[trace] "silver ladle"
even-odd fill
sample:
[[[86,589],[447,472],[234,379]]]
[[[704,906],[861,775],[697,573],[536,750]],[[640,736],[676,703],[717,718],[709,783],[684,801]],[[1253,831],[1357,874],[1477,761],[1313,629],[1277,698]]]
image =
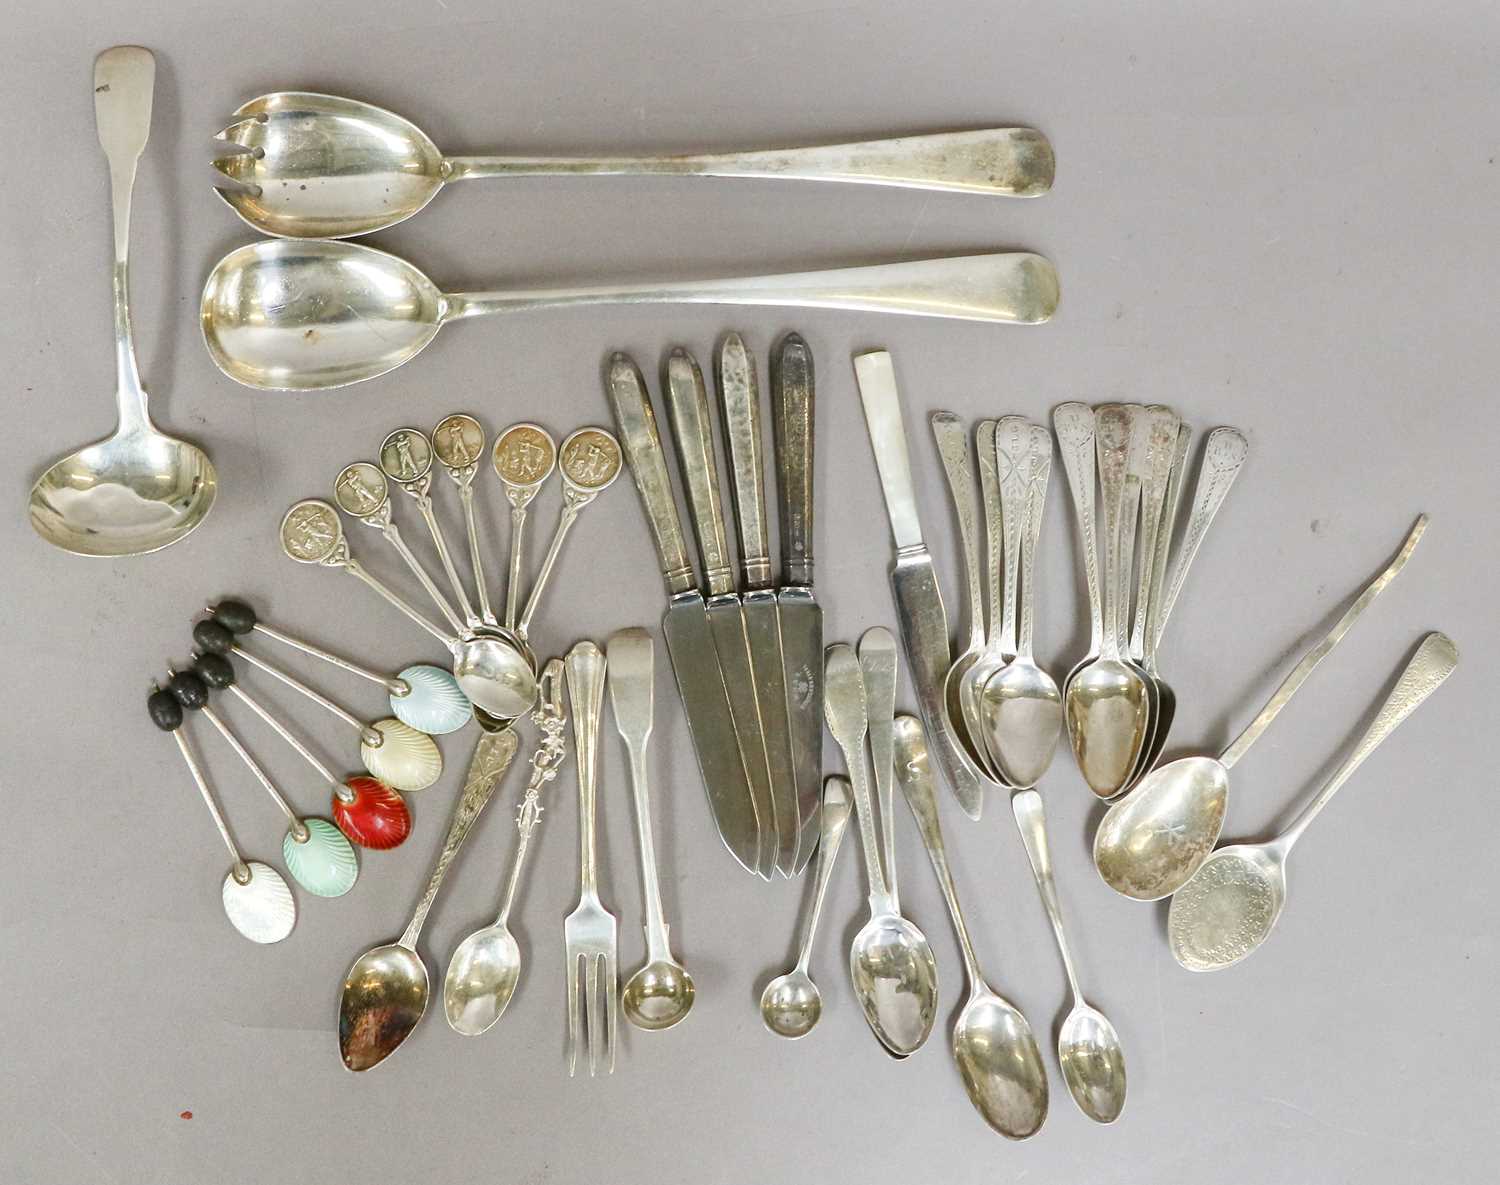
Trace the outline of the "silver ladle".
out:
[[[1054,176],[1053,150],[1041,133],[1024,127],[937,133],[847,144],[705,154],[591,157],[501,156],[444,156],[430,138],[412,123],[388,110],[356,100],[311,92],[284,91],[262,95],[242,105],[217,137],[227,148],[213,163],[229,181],[216,192],[246,223],[265,234],[307,238],[337,238],[375,232],[403,221],[422,209],[446,183],[475,178],[559,175],[657,175],[780,178],[848,182],[1029,197],[1047,192]]]
[[[809,272],[724,279],[614,284],[445,294],[420,270],[394,255],[351,243],[325,240],[268,240],[248,244],[225,255],[210,272],[201,298],[200,325],[209,354],[224,374],[249,387],[279,390],[321,390],[375,378],[412,359],[450,322],[483,315],[603,304],[680,303],[830,308],[994,322],[1037,323],[1048,320],[1058,304],[1058,279],[1051,263],[1029,253],[996,253]]]
[[[158,431],[150,419],[134,352],[130,311],[128,262],[131,201],[137,164],[149,135],[156,65],[151,52],[133,45],[104,50],[94,61],[94,95],[97,132],[110,169],[115,250],[113,276],[117,425],[113,434],[54,462],[33,485],[28,500],[29,520],[45,541],[77,555],[117,557],[155,552],[185,537],[203,521],[214,504],[217,487],[216,471],[202,448]]]

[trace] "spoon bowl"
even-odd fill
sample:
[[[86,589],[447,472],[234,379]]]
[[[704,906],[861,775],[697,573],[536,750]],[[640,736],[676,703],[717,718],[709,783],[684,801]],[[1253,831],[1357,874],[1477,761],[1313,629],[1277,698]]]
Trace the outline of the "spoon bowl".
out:
[[[1185,969],[1201,972],[1222,969],[1238,963],[1258,948],[1274,927],[1284,906],[1286,891],[1284,853],[1268,845],[1248,844],[1225,847],[1205,860],[1191,879],[1174,897],[1169,911],[1168,943],[1174,957]]]
[[[537,676],[529,648],[515,636],[483,631],[470,634],[461,639],[455,649],[453,674],[460,688],[473,704],[493,717],[503,720],[513,719],[530,710],[537,697]]]
[[[1120,894],[1142,901],[1158,900],[1176,892],[1193,876],[1218,841],[1226,813],[1229,784],[1228,770],[1220,760],[1196,755],[1171,762],[1148,773],[1129,795],[1109,808],[1096,831],[1093,846],[1094,863],[1102,879]]]
[[[799,968],[779,976],[768,983],[761,997],[760,1008],[763,1022],[772,1033],[788,1039],[798,1039],[807,1035],[816,1025],[821,1017],[822,1005],[820,991],[810,976]]]
[[[1064,717],[1080,770],[1091,790],[1102,799],[1116,796],[1128,783],[1147,738],[1150,701],[1146,682],[1136,667],[1118,659],[1099,658],[1074,674],[1068,684],[1064,702]]]
[[[455,1031],[466,1036],[477,1036],[485,1032],[498,1021],[510,1002],[520,978],[522,959],[520,947],[506,925],[496,923],[471,933],[454,952],[444,979],[443,998],[446,1019]]]
[[[1029,658],[1018,657],[994,673],[982,687],[979,703],[989,747],[1005,780],[1015,788],[1034,786],[1050,765],[1061,735],[1064,711],[1062,695],[1052,677]]]
[[[424,964],[414,951],[398,942],[372,948],[354,961],[344,980],[339,1013],[339,1049],[344,1065],[351,1071],[364,1071],[378,1064],[398,1048],[424,1016],[429,996],[429,978]]]
[[[627,1019],[638,1028],[649,1031],[659,1031],[672,1027],[687,1016],[695,1000],[695,987],[692,977],[684,967],[670,959],[656,959],[644,965],[628,979],[621,993],[621,1007]]]
[[[1087,1117],[1101,1124],[1112,1123],[1121,1113],[1126,1099],[1126,1071],[1122,1049],[1117,1033],[1104,1015],[1079,999],[1063,1024],[1058,1041],[1058,1058],[1064,1079],[1074,1100]]]
[[[903,1058],[919,1049],[930,1034],[936,1014],[937,992],[937,967],[929,943],[917,927],[897,914],[877,914],[857,934],[850,951],[850,973],[855,992],[871,1029],[890,1053]]]
[[[1048,1089],[1045,1069],[1029,1023],[1011,1003],[981,985],[962,1011],[953,1033],[952,1053],[972,1103],[990,1127],[1007,1138],[1019,1140],[1035,1135],[1045,1120],[1048,1108]]]

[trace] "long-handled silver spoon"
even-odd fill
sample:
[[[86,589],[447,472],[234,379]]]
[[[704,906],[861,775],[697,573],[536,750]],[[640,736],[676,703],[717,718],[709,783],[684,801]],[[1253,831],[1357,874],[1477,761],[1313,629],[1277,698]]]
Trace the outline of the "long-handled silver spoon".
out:
[[[953,1056],[973,1106],[994,1130],[1011,1139],[1025,1139],[1040,1129],[1047,1115],[1049,1094],[1045,1070],[1029,1022],[1017,1008],[989,987],[977,962],[948,865],[939,821],[926,742],[919,720],[903,715],[896,722],[898,776],[903,794],[919,826],[923,841],[944,897],[962,951],[970,996],[955,1024],[952,1040]]]
[[[132,338],[128,262],[131,201],[137,164],[149,135],[155,75],[155,57],[141,46],[119,46],[100,53],[94,63],[94,100],[98,138],[109,163],[113,209],[114,247],[113,281],[117,422],[115,433],[54,462],[33,485],[28,500],[29,521],[40,536],[53,545],[78,555],[116,557],[154,552],[184,538],[204,520],[216,499],[217,479],[213,465],[201,447],[159,432],[149,418],[146,391],[139,376]]]
[[[864,750],[868,725],[863,679],[855,651],[845,644],[828,647],[825,668],[825,714],[830,731],[843,752],[848,767],[869,886],[870,919],[852,941],[849,958],[851,980],[871,1030],[886,1049],[898,1058],[908,1056],[923,1045],[934,1023],[937,998],[937,967],[928,941],[917,927],[901,916],[882,872],[881,849]],[[892,827],[894,820],[882,819],[878,825]]]
[[[565,732],[567,721],[562,692],[563,663],[557,658],[550,661],[539,679],[539,699],[531,717],[540,734],[531,758],[532,772],[517,813],[518,840],[496,921],[469,934],[453,952],[443,983],[444,1011],[450,1027],[466,1037],[483,1034],[498,1021],[511,1000],[522,971],[522,952],[508,925],[531,839],[543,811],[539,796],[546,783],[554,779],[566,755]]]
[[[524,533],[529,505],[556,467],[557,447],[551,435],[537,424],[519,423],[505,430],[496,440],[492,454],[492,464],[503,485],[510,508],[511,530],[505,599],[504,625],[509,629],[515,630],[519,611],[521,571],[524,557]]]
[[[428,972],[415,947],[432,903],[456,855],[513,758],[518,743],[514,730],[507,725],[496,730],[484,729],[477,741],[463,788],[455,806],[448,833],[424,891],[404,932],[393,942],[379,945],[359,956],[350,967],[343,984],[339,1012],[339,1051],[345,1067],[352,1071],[365,1071],[382,1062],[402,1044],[425,1014],[430,992]]]
[[[1050,319],[1058,300],[1058,276],[1049,261],[1030,253],[997,253],[778,275],[445,294],[418,268],[386,252],[348,242],[267,240],[236,248],[217,263],[207,279],[200,306],[200,326],[211,358],[228,377],[260,389],[313,390],[333,388],[383,375],[418,354],[448,322],[484,315],[605,304],[675,303],[827,308],[995,322],[1038,323]]]
[[[243,859],[193,750],[182,729],[184,708],[197,711],[207,705],[208,689],[192,672],[173,673],[170,691],[155,687],[148,698],[148,711],[153,723],[163,730],[171,732],[233,862],[220,887],[223,908],[232,925],[247,939],[262,944],[280,941],[290,933],[296,921],[295,901],[283,878],[269,864]]]
[[[1055,164],[1051,146],[1041,132],[1023,127],[934,133],[854,143],[716,153],[594,157],[512,156],[447,156],[414,124],[389,110],[353,99],[304,91],[281,91],[260,96],[242,105],[217,137],[226,147],[213,163],[227,179],[216,191],[247,224],[266,234],[295,237],[334,238],[372,233],[403,221],[422,209],[446,183],[470,179],[540,176],[654,175],[771,178],[859,183],[1027,197],[1043,194],[1051,187]]]
[[[1057,1051],[1060,1068],[1073,1099],[1087,1117],[1099,1123],[1112,1123],[1121,1114],[1126,1098],[1126,1066],[1118,1035],[1106,1016],[1088,1004],[1080,990],[1072,955],[1067,941],[1048,848],[1043,800],[1035,788],[1018,791],[1012,798],[1012,807],[1041,898],[1053,929],[1074,1003],[1059,1032]]]
[[[1342,765],[1281,835],[1267,843],[1232,845],[1214,852],[1173,898],[1168,919],[1168,943],[1179,964],[1192,971],[1213,971],[1236,964],[1252,953],[1268,938],[1284,907],[1286,895],[1285,863],[1296,841],[1363,761],[1451,674],[1459,657],[1454,643],[1445,634],[1429,633],[1402,673],[1370,727]]]
[[[1217,759],[1200,756],[1181,758],[1148,773],[1130,794],[1109,808],[1093,838],[1094,863],[1104,881],[1121,894],[1140,900],[1157,900],[1172,894],[1188,882],[1218,842],[1226,810],[1230,770],[1249,750],[1311,674],[1406,563],[1425,530],[1428,518],[1421,514],[1392,562],[1362,591],[1327,635],[1300,659],[1255,718]]]
[[[788,1039],[798,1039],[807,1035],[820,1020],[822,1006],[821,995],[808,970],[814,938],[831,873],[843,838],[851,807],[849,781],[837,776],[830,776],[825,781],[822,795],[811,907],[803,934],[796,964],[790,971],[771,980],[763,991],[760,1006],[763,1022],[772,1033]]]

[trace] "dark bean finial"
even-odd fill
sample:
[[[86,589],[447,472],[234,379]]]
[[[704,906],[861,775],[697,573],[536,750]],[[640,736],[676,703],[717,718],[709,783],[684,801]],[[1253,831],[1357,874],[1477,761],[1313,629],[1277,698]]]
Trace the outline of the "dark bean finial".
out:
[[[212,611],[213,619],[234,634],[239,635],[251,632],[259,620],[252,607],[244,601],[236,599],[228,599],[218,603]]]
[[[218,655],[231,653],[236,643],[234,635],[229,628],[222,624],[215,618],[200,620],[193,626],[192,635],[195,645],[201,650]]]

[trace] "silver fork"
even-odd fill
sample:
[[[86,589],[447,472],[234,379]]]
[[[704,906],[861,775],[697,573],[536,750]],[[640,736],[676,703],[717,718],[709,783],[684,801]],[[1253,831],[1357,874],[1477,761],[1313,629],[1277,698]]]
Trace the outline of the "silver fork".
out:
[[[568,1057],[570,1078],[576,1070],[580,1024],[580,975],[588,1030],[590,1076],[597,1075],[599,1062],[607,1057],[607,1073],[613,1073],[616,1040],[617,950],[617,919],[602,906],[597,891],[597,864],[595,842],[597,745],[606,675],[606,659],[595,643],[585,640],[572,647],[565,659],[565,672],[573,720],[580,803],[581,882],[579,903],[565,920],[568,1009]]]

